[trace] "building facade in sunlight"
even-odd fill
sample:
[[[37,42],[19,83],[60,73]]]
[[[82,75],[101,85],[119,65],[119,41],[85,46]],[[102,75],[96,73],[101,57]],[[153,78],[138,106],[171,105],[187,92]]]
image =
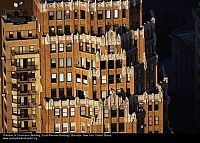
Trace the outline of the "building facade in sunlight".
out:
[[[153,16],[149,17],[149,21],[143,23],[142,6],[142,0],[119,0],[121,1],[85,0],[76,1],[70,0],[33,0],[33,13],[31,21],[24,23],[19,22],[15,25],[20,15],[14,14],[13,22],[8,18],[8,14],[3,15],[2,32],[3,37],[2,42],[2,73],[1,78],[2,106],[3,113],[2,118],[2,124],[3,132],[74,133],[163,133],[163,104],[164,96],[162,88],[158,83],[157,72],[158,57],[156,51],[155,20]]]

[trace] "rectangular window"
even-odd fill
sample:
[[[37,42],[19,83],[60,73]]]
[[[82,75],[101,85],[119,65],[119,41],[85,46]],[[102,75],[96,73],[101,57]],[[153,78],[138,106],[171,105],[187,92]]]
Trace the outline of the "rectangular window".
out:
[[[50,44],[50,52],[52,53],[56,53],[56,45],[54,44]]]
[[[113,13],[113,17],[114,19],[118,18],[118,10],[114,10]]]
[[[124,117],[124,109],[120,109],[119,112],[119,117]]]
[[[64,82],[64,74],[63,73],[59,73],[59,82]]]
[[[56,74],[51,74],[51,83],[56,83]]]
[[[81,111],[80,115],[86,115],[86,108],[85,107],[81,107]]]
[[[54,89],[51,89],[51,98],[57,97],[56,96],[56,88],[52,88]]]
[[[82,83],[87,85],[87,76],[83,75],[83,79],[82,77],[83,81],[84,82]]]
[[[159,117],[157,116],[155,116],[155,125],[159,125]]]
[[[51,36],[55,36],[55,27],[53,26],[49,26],[49,35]]]
[[[102,98],[106,98],[107,94],[107,91],[106,90],[102,90],[101,92],[101,96]]]
[[[51,59],[51,68],[56,68],[56,59]]]
[[[70,109],[70,115],[71,117],[75,116],[75,109],[76,108],[72,107]]]
[[[154,109],[156,112],[159,108],[159,103],[158,102],[154,102]]]
[[[71,43],[66,45],[66,50],[67,52],[71,52],[72,50],[72,48]]]
[[[117,123],[111,123],[111,132],[117,132]]]
[[[98,34],[99,36],[103,34],[103,27],[98,27]]]
[[[59,88],[59,97],[65,97],[64,92],[64,88]]]
[[[72,74],[73,73],[69,72],[67,74],[67,82],[71,82],[72,80]]]
[[[111,109],[111,117],[117,117],[117,110],[115,109]]]
[[[152,126],[152,116],[149,116],[149,121],[148,122],[149,126]]]
[[[90,44],[88,43],[86,43],[86,52],[89,52],[90,50]]]
[[[114,46],[112,45],[108,45],[108,54],[113,53],[114,53]]]
[[[97,11],[98,16],[98,20],[104,19],[103,18],[103,11],[101,10],[99,11]]]
[[[117,74],[116,77],[116,82],[118,83],[122,83],[122,75],[121,74]]]
[[[34,52],[34,46],[30,45],[32,46],[29,46],[29,52]]]
[[[77,83],[81,83],[81,78],[80,74],[76,74],[76,81]]]
[[[13,38],[14,36],[13,37],[13,32],[9,32],[9,38]]]
[[[60,43],[58,47],[59,47],[59,52],[64,52],[64,44],[62,43]]]
[[[124,123],[119,123],[119,132],[124,132]]]
[[[122,9],[122,18],[126,18],[126,9]]]
[[[108,83],[110,84],[114,84],[114,75],[108,75]]]
[[[102,75],[101,78],[101,82],[102,84],[106,84],[106,75]]]
[[[72,58],[67,58],[66,61],[67,65],[65,66],[70,67],[72,66]]]
[[[53,11],[49,11],[48,14],[49,20],[54,20],[54,12]]]
[[[91,107],[89,107],[89,116],[92,116],[93,114],[93,108]]]
[[[85,32],[85,27],[84,26],[80,26],[80,34],[86,33]]]
[[[152,111],[152,102],[149,102],[148,105],[148,111]]]
[[[106,10],[106,18],[109,19],[111,18],[111,14],[110,10]]]
[[[96,77],[92,77],[93,81],[93,85],[96,85],[97,81],[96,83]]]
[[[126,77],[127,82],[130,82],[130,74],[127,74]]]
[[[30,29],[28,32],[28,37],[32,37],[32,31]]]
[[[64,66],[64,58],[59,58],[59,68],[63,68]]]
[[[110,69],[114,69],[114,60],[109,60],[108,63],[108,68]]]
[[[70,25],[66,25],[65,28],[65,35],[70,35],[71,34],[70,31]]]
[[[100,64],[100,68],[102,69],[106,69],[106,61],[101,61]]]
[[[75,132],[76,130],[76,126],[75,122],[71,122],[73,123],[70,123],[70,132]]]
[[[116,68],[122,68],[122,60],[116,60]]]
[[[60,123],[56,123],[55,125],[54,123],[54,131],[55,133],[59,133],[60,131]]]
[[[94,20],[94,12],[92,10],[90,13],[90,19],[93,20]]]
[[[85,11],[83,10],[81,10],[81,19],[85,19]]]
[[[74,12],[74,18],[77,19],[78,17],[78,11],[76,9]]]
[[[62,11],[57,11],[57,20],[62,20]]]
[[[67,117],[67,108],[63,108],[62,111],[62,115],[63,117]]]
[[[62,126],[62,132],[64,133],[68,132],[68,123],[63,123]]]
[[[104,117],[107,118],[109,117],[109,111],[110,110],[106,109],[104,111]]]
[[[71,11],[67,10],[65,12],[65,19],[70,19],[70,12]]]
[[[72,89],[73,88],[69,87],[67,89],[67,96],[72,96]]]
[[[60,109],[56,109],[58,108],[54,109],[54,116],[59,116],[60,114]]]
[[[62,36],[63,34],[62,26],[57,26],[57,34],[58,36]]]
[[[81,131],[84,132],[85,130],[85,123],[81,122]]]

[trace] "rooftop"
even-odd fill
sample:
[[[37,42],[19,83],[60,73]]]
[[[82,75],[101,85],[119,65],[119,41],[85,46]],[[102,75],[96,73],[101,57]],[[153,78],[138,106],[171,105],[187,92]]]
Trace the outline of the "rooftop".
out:
[[[14,25],[23,24],[27,24],[27,23],[32,21],[33,20],[32,17],[24,15],[23,12],[17,11],[5,11],[7,12],[3,12],[5,13],[1,15],[1,16],[5,23],[13,23]]]

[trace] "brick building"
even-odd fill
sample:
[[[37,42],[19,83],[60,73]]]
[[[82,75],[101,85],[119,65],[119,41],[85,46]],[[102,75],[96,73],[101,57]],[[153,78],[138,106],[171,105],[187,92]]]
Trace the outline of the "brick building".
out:
[[[157,66],[158,58],[155,47],[156,46],[155,23],[154,17],[150,17],[149,21],[143,24],[142,15],[142,0],[103,1],[101,0],[96,1],[47,0],[33,0],[33,14],[38,44],[39,51],[38,62],[34,61],[39,72],[34,75],[38,77],[36,80],[36,118],[34,121],[36,128],[35,132],[41,132],[46,133],[51,132],[87,132],[100,133],[104,132],[115,133],[149,133],[163,132],[163,91],[158,83],[157,72]],[[4,131],[12,132],[13,127],[4,118]],[[33,131],[33,124],[29,120],[26,127],[28,133]],[[8,51],[12,51],[12,46],[7,44],[3,47],[9,47]],[[21,120],[17,120],[19,121],[18,131],[21,132]],[[9,85],[6,77],[6,86],[4,82],[4,87]],[[10,106],[12,102],[10,97],[6,97],[10,102]],[[31,109],[28,109],[28,115],[31,114]],[[29,32],[31,28],[26,26]],[[7,117],[11,118],[12,115],[7,115]],[[8,29],[8,33],[13,32]],[[5,54],[6,58],[10,54]],[[8,61],[6,66],[10,66]],[[9,94],[7,89],[6,93]]]

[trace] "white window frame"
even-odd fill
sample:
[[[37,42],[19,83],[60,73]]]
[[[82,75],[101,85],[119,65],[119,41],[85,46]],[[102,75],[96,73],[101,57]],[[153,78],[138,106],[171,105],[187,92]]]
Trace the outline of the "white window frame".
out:
[[[111,11],[110,10],[106,10],[106,19],[110,19],[111,17]]]
[[[101,78],[101,82],[102,84],[106,84],[106,75],[102,75]]]
[[[68,123],[63,123],[62,126],[62,133],[67,133],[68,131]],[[66,131],[63,131],[63,128],[66,128]]]
[[[59,43],[58,45],[59,49],[59,52],[64,52],[64,44],[63,43]]]
[[[72,80],[72,73],[71,72],[67,72],[67,82],[71,82]]]
[[[60,114],[60,109],[59,108],[55,108],[54,111],[54,116],[59,116]]]
[[[62,111],[62,115],[63,117],[67,117],[68,116],[68,112],[67,108],[63,108]]]
[[[64,82],[64,73],[59,73],[59,82]]]
[[[72,58],[68,58],[66,59],[67,67],[71,67],[72,65]],[[68,61],[69,61],[69,62],[68,63]]]
[[[76,123],[74,122],[70,122],[70,132],[76,132]],[[74,126],[74,130],[71,130],[72,126]]]
[[[119,17],[119,10],[118,9],[114,9],[113,12],[113,18],[116,19]]]
[[[70,110],[70,117],[74,117],[75,115],[75,107],[71,107]]]
[[[59,67],[62,68],[64,67],[64,58],[59,58]]]

